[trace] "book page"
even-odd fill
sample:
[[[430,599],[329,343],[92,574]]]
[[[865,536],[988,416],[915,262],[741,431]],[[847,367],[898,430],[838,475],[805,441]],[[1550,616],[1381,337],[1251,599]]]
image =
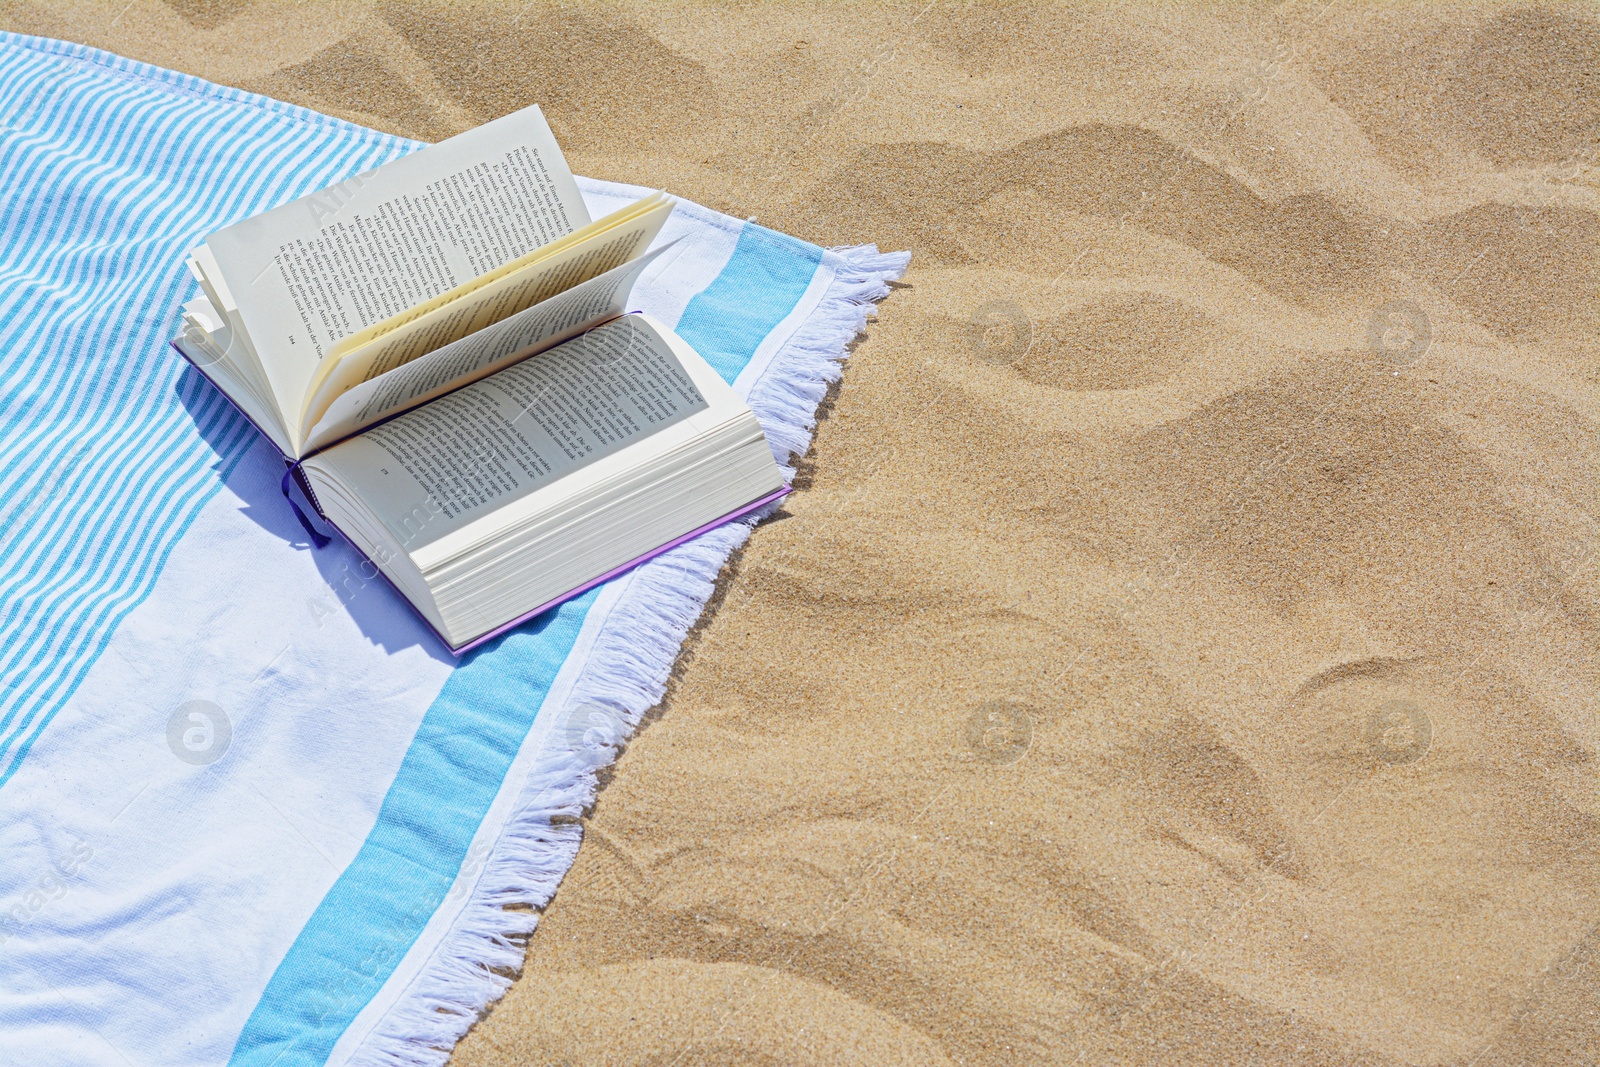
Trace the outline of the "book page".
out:
[[[652,208],[638,213],[624,208],[622,223],[593,232],[587,240],[571,244],[554,255],[540,256],[533,262],[458,295],[421,314],[402,312],[403,324],[383,331],[360,347],[340,354],[341,344],[327,355],[313,380],[314,392],[306,400],[299,426],[307,428],[321,420],[334,400],[351,388],[469,335],[639,256],[659,232],[673,208],[673,202],[661,198]]]
[[[305,437],[304,451],[308,453],[341,440],[364,427],[429,400],[560,343],[600,323],[622,315],[635,282],[646,268],[675,246],[674,242],[559,294],[481,330],[362,383],[342,393]]]
[[[206,240],[282,411],[297,419],[319,360],[338,340],[481,275],[590,223],[572,175],[539,109],[532,106],[215,233]]]
[[[432,542],[508,504],[709,408],[707,400],[664,337],[632,315],[601,326],[540,356],[525,360],[322,452],[311,462],[334,473],[390,530],[398,543],[410,543],[416,533],[406,526],[422,505],[432,517],[425,540]]]
[[[484,287],[507,280],[506,276],[573,249],[580,244],[592,243],[596,237],[640,220],[644,215],[657,214],[662,224],[675,203],[663,192],[657,191],[555,241],[425,302],[419,304],[345,338],[334,345],[327,354],[328,359],[336,360],[381,337],[464,297],[477,296]],[[651,232],[659,232],[659,224]]]

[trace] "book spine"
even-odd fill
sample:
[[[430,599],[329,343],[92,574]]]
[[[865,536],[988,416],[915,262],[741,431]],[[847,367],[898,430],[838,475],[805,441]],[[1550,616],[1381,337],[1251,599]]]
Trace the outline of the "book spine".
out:
[[[262,428],[227,392],[175,339],[168,343],[209,385],[277,451],[288,468],[281,483],[281,488],[296,517],[311,538],[315,547],[323,547],[331,541],[327,536],[316,530],[291,492],[291,482],[299,487],[318,518],[327,523],[327,519],[306,476],[301,468],[301,462],[285,454]]]

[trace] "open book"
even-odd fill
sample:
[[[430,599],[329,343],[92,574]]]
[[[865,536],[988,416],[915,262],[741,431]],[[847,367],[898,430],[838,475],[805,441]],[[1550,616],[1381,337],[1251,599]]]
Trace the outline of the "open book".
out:
[[[648,315],[624,314],[633,285],[647,269],[669,269],[673,245],[650,250],[674,204],[659,192],[593,222],[540,110],[533,106],[212,234],[188,259],[203,295],[187,304],[175,348],[228,397],[285,456],[291,476],[321,515],[384,573],[452,650],[458,653],[682,540],[779,497],[786,489],[755,416],[687,343]]]

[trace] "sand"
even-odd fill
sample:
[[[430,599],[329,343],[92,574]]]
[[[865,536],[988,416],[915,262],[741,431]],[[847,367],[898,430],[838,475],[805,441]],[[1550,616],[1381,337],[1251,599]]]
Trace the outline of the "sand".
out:
[[[0,5],[6,27],[71,38],[428,140],[540,101],[579,173],[656,186],[825,244],[867,241],[914,252],[913,269],[855,352],[786,509],[733,561],[677,668],[669,695],[608,776],[574,867],[529,945],[524,976],[456,1050],[458,1067],[560,1064],[1571,1064],[1600,1058],[1600,799],[1595,788],[1600,684],[1600,267],[1600,18],[1591,7],[1270,5],[574,7],[158,3]]]

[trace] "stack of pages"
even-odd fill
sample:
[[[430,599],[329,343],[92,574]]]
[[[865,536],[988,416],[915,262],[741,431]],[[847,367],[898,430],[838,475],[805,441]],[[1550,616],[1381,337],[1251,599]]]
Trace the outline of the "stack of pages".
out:
[[[661,192],[593,222],[544,118],[534,106],[214,233],[188,259],[203,295],[186,305],[177,350],[218,387],[281,452],[319,513],[382,571],[452,650],[458,653],[707,528],[761,506],[787,491],[759,425],[750,410],[687,343],[650,316],[625,313],[634,281],[673,246],[649,250],[674,206]]]

